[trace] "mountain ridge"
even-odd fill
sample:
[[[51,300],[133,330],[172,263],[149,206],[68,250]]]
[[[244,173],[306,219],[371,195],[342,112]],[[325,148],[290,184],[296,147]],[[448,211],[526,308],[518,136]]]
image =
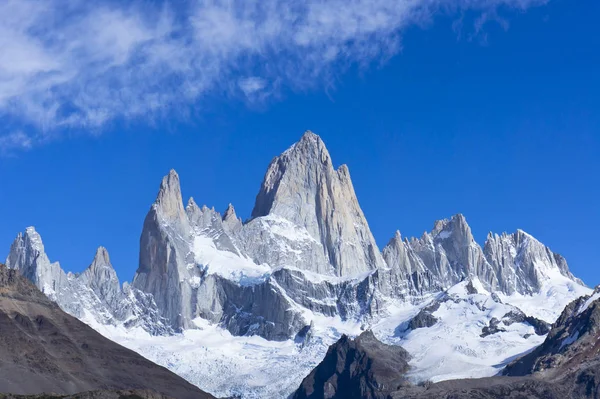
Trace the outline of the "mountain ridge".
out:
[[[482,247],[476,242],[464,215],[459,213],[449,218],[435,221],[431,230],[420,237],[402,238],[398,231],[381,251],[377,245],[356,197],[346,165],[334,170],[330,154],[319,136],[307,130],[299,141],[271,161],[257,195],[251,218],[243,223],[230,203],[223,214],[205,206],[199,207],[191,196],[184,207],[179,175],[172,169],[161,181],[156,198],[145,219],[140,239],[139,266],[131,284],[125,285],[140,295],[149,295],[156,305],[150,313],[159,314],[167,328],[177,331],[195,327],[194,318],[201,317],[225,325],[233,331],[244,334],[252,332],[269,338],[286,339],[310,324],[310,316],[303,309],[331,315],[338,314],[343,318],[379,318],[390,300],[416,300],[423,295],[445,289],[467,278],[477,277],[488,291],[528,295],[539,291],[544,283],[557,277],[583,284],[570,273],[566,260],[520,229],[511,234],[490,234]],[[64,272],[58,263],[50,263],[38,233],[31,227],[15,239],[7,260],[9,266],[19,269],[51,297],[75,280],[95,293],[97,298],[113,315],[123,292],[105,249],[99,249],[90,268],[75,277]],[[257,297],[243,286],[258,287],[265,297]],[[285,305],[274,313],[270,306],[274,298]],[[240,313],[248,301],[254,303],[253,308]],[[310,286],[309,302],[301,293],[305,291]],[[97,272],[95,264],[109,265]],[[153,330],[164,331],[163,325]]]
[[[403,340],[415,340],[411,352],[422,351],[420,336],[430,336],[441,341],[443,351],[453,346],[448,340],[465,338],[433,335],[440,329],[453,329],[452,318],[465,312],[478,327],[469,332],[477,345],[500,347],[506,335],[511,351],[534,346],[541,338],[527,320],[540,324],[556,320],[556,309],[588,289],[570,272],[565,259],[522,230],[509,234],[490,234],[483,245],[478,244],[463,214],[435,221],[432,228],[418,237],[403,238],[398,230],[383,248],[378,248],[352,186],[348,166],[335,168],[323,141],[312,132],[306,132],[301,139],[270,162],[258,192],[252,217],[243,222],[230,203],[223,213],[197,203],[192,196],[184,203],[179,175],[173,170],[163,177],[145,218],[140,236],[139,265],[132,282],[120,284],[105,248],[99,247],[90,266],[80,274],[65,273],[57,262],[49,262],[40,236],[32,227],[16,237],[6,262],[10,267],[24,271],[35,284],[66,311],[111,336],[132,344],[140,334],[177,340],[194,330],[207,331],[217,325],[233,337],[260,337],[265,353],[273,350],[268,342],[276,342],[282,348],[292,341],[294,356],[323,356],[326,343],[346,330],[356,335],[370,326],[384,326],[389,342],[396,344]],[[432,376],[450,374],[426,363],[427,358],[413,358]],[[457,348],[471,356],[483,356],[486,350]],[[143,347],[139,350],[157,353],[155,347]],[[229,395],[238,392],[217,391]]]

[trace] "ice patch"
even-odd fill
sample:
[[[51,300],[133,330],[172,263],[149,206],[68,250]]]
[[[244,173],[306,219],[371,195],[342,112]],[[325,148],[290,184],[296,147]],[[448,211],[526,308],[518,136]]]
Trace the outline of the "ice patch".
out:
[[[271,232],[276,235],[283,237],[291,241],[310,241],[317,242],[308,232],[306,229],[293,223],[286,219],[273,215],[269,215],[260,218],[261,221],[268,223]]]
[[[591,295],[581,307],[578,311],[577,314],[580,314],[587,310],[592,303],[597,300],[600,299],[600,292],[592,295]]]
[[[442,230],[436,237],[440,239],[446,239],[452,236],[452,231]]]
[[[269,276],[271,272],[271,268],[265,264],[258,265],[248,258],[240,256],[232,252],[217,249],[215,243],[211,238],[201,235],[194,236],[193,245],[194,261],[206,270],[208,274],[215,274],[236,282],[242,285],[253,285],[265,281]]]
[[[562,342],[559,350],[566,346],[570,345],[575,342],[578,338],[579,336],[579,332],[577,331],[571,335],[563,340]]]
[[[198,276],[193,276],[189,279],[189,283],[192,288],[195,289],[199,288],[201,282],[201,278]]]

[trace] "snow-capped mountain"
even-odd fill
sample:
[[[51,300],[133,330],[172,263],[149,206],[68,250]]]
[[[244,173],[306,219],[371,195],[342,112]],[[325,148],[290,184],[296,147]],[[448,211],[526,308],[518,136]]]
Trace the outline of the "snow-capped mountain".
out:
[[[64,286],[67,282],[67,276],[60,266],[58,262],[51,263],[46,253],[41,237],[36,231],[34,227],[28,227],[24,233],[19,233],[11,246],[9,254],[5,264],[10,268],[18,269],[22,275],[31,281],[43,292],[52,299],[56,300],[55,293],[58,288]]]
[[[12,245],[6,264],[9,268],[17,269],[51,299],[58,303],[63,310],[89,324],[94,323],[105,325],[122,325],[127,328],[141,327],[152,334],[172,334],[172,330],[160,314],[152,296],[133,288],[126,282],[121,286],[111,263],[107,250],[103,247],[99,247],[90,266],[80,274],[65,273],[58,262],[51,263],[46,253],[41,237],[33,227],[28,227],[24,233],[19,233]]]
[[[518,230],[512,234],[504,233],[500,236],[496,234],[489,233],[484,248],[485,257],[494,267],[496,274],[496,287],[507,294],[516,293],[529,294],[538,292],[545,281],[550,280],[558,274],[580,283],[570,272],[565,258],[558,254],[553,253],[550,249],[522,230]]]
[[[133,282],[120,285],[105,248],[99,248],[90,267],[80,274],[65,273],[58,263],[50,263],[39,235],[32,227],[14,240],[6,264],[20,271],[64,309],[115,340],[168,367],[217,396],[276,397],[294,390],[305,375],[322,359],[328,346],[344,332],[354,336],[371,326],[380,340],[392,344],[402,344],[413,356],[411,379],[444,379],[459,376],[489,375],[499,370],[488,364],[490,358],[502,366],[502,353],[516,355],[537,345],[544,339],[532,325],[534,319],[552,323],[569,301],[590,291],[569,272],[566,260],[525,232],[489,236],[482,248],[475,240],[464,216],[459,215],[435,222],[432,230],[418,238],[403,239],[398,231],[380,252],[355,194],[347,166],[336,168],[322,140],[312,132],[306,132],[299,141],[271,162],[259,190],[251,218],[243,223],[230,203],[223,215],[211,208],[197,205],[192,197],[184,207],[179,177],[173,169],[161,182],[157,196],[144,221],[141,237],[139,263]],[[429,340],[438,342],[437,348],[452,361],[445,363],[426,354]],[[237,351],[223,353],[215,345],[225,342]],[[268,375],[281,381],[277,386],[268,383]],[[278,367],[270,370],[273,358],[277,359]],[[239,377],[251,369],[242,384]]]

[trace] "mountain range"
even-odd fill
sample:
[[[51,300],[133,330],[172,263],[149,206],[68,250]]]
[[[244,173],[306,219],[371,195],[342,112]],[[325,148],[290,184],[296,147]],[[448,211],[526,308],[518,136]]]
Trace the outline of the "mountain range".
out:
[[[189,198],[184,206],[178,174],[172,169],[161,181],[157,196],[144,220],[140,240],[139,265],[132,282],[120,283],[105,248],[99,247],[89,267],[79,274],[66,273],[57,262],[50,262],[39,234],[32,226],[16,236],[6,261],[8,268],[16,269],[60,307],[108,337],[169,368],[217,396],[282,397],[293,392],[308,373],[324,358],[329,348],[344,332],[354,337],[369,329],[387,345],[402,345],[411,356],[405,379],[412,382],[495,375],[516,356],[541,344],[550,327],[568,302],[592,292],[570,272],[565,259],[522,230],[509,234],[489,234],[482,248],[475,240],[463,214],[435,222],[431,231],[418,238],[403,238],[398,231],[380,251],[357,199],[346,164],[336,168],[321,137],[307,131],[297,143],[271,161],[261,184],[249,220],[241,220],[231,203],[222,214]],[[218,352],[225,341],[240,350]],[[279,377],[279,383],[267,381]]]

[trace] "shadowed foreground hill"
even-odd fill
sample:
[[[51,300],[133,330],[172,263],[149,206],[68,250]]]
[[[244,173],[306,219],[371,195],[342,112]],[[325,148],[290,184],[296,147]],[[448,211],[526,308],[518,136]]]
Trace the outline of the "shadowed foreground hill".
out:
[[[0,394],[0,399],[172,399],[171,397],[151,391],[145,390],[121,390],[119,391],[93,391],[85,392],[69,395],[45,394],[35,395],[24,395]]]
[[[109,399],[124,398],[161,399],[167,397],[179,399],[200,399],[212,397],[168,370],[151,362],[134,352],[107,339],[82,322],[64,312],[18,272],[0,264],[0,392],[16,394],[39,394],[45,392],[56,394],[74,394],[79,392],[99,390],[129,390],[134,389],[149,390],[135,393],[97,392],[71,396],[75,398],[86,398]],[[38,398],[51,398],[60,396],[42,396]],[[159,392],[163,395],[154,394],[149,391]]]
[[[402,347],[383,344],[377,340],[371,331],[366,331],[355,339],[351,339],[344,335],[333,345],[329,349],[324,359],[304,380],[293,398],[297,399],[318,398],[362,398],[371,399],[384,397],[404,386],[409,385],[404,376],[408,369],[409,354]]]

